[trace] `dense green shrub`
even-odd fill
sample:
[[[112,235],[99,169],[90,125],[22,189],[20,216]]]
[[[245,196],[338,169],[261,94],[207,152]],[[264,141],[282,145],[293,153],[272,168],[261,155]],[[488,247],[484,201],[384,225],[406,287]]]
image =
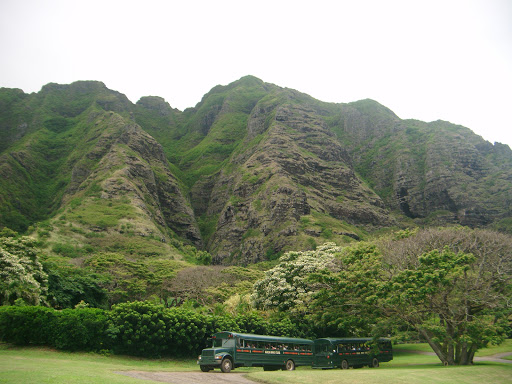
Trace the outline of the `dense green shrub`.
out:
[[[111,311],[94,308],[81,308],[58,310],[37,306],[0,306],[0,340],[21,345],[45,345],[64,350],[79,351],[90,351],[111,350],[115,353],[146,357],[174,356],[178,357],[195,356],[210,343],[206,342],[214,332],[229,331],[286,336],[300,336],[298,327],[286,316],[270,322],[255,311],[234,317],[230,315],[220,316],[202,314],[186,308],[169,308],[148,302],[131,302],[114,305]]]
[[[62,350],[81,351],[97,351],[105,349],[110,349],[109,339],[105,337],[108,323],[105,311],[97,308],[78,308],[76,309],[67,309],[60,311],[56,311],[53,320],[53,329],[54,333],[51,342],[52,346]]]
[[[56,311],[49,308],[38,306],[0,306],[0,340],[20,345],[36,344],[39,345],[52,345],[53,331],[53,327]]]
[[[162,354],[165,350],[166,343],[164,342],[166,326],[163,320],[163,307],[154,304],[141,302],[136,302],[132,303],[123,303],[113,306],[112,310],[109,314],[109,323],[108,334],[111,339],[114,351],[117,353],[129,354],[141,356],[156,356]]]

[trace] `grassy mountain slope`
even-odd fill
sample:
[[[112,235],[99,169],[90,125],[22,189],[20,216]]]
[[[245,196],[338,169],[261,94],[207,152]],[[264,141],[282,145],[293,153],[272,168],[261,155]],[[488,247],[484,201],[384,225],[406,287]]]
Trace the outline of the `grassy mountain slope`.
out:
[[[209,251],[217,263],[248,263],[275,258],[286,250],[313,248],[324,241],[351,242],[380,229],[398,226],[456,223],[474,226],[495,226],[509,231],[512,195],[512,153],[508,146],[488,143],[466,128],[440,121],[430,123],[399,119],[392,111],[372,100],[343,104],[324,103],[299,92],[269,84],[249,75],[226,86],[216,86],[194,107],[180,112],[158,97],[144,97],[134,105],[122,94],[108,89],[100,82],[79,82],[68,85],[49,84],[36,94],[27,95],[18,90],[0,89],[0,177],[0,224],[22,232],[34,224],[55,254],[72,253],[80,265],[91,253],[116,252],[129,258],[152,257],[168,259],[194,256],[199,248]]]

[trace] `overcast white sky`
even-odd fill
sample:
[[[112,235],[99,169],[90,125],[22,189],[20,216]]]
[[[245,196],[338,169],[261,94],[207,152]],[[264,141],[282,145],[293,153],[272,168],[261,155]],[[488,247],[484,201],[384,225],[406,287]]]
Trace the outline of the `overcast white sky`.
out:
[[[146,95],[162,96],[173,106],[182,110],[193,106],[215,85],[229,83],[249,74],[279,86],[293,88],[327,102],[349,102],[371,97],[389,108],[400,117],[431,121],[440,119],[467,126],[487,140],[512,144],[512,0],[367,0],[339,1],[263,0],[254,1],[232,0],[188,1],[128,0],[0,0],[0,87],[20,88],[27,92],[37,92],[48,82],[69,83],[78,80],[101,80],[110,88],[125,94],[133,102]]]

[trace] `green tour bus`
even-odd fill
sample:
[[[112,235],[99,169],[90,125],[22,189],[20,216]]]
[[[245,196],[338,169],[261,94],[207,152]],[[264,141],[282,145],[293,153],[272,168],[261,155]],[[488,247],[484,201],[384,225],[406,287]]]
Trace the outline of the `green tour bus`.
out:
[[[390,340],[382,338],[377,340],[370,338],[321,338],[314,341],[314,356],[312,368],[319,368],[326,369],[339,367],[343,369],[348,369],[349,367],[360,368],[364,366],[368,366],[374,368],[378,367],[380,362],[387,362],[393,360],[392,345]]]
[[[216,368],[220,368],[222,372],[226,373],[238,367],[263,367],[264,370],[294,370],[296,366],[311,365],[313,361],[313,341],[304,339],[268,336],[249,334],[245,334],[226,331],[217,333],[212,336],[212,347],[204,349],[199,357],[197,362],[203,372],[207,372]]]

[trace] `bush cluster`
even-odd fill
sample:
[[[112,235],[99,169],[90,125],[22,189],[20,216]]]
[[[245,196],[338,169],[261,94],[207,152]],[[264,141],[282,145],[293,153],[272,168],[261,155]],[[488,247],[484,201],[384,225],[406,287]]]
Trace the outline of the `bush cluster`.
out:
[[[77,351],[97,351],[108,348],[105,344],[105,337],[108,326],[108,317],[104,310],[93,308],[67,309],[60,311],[40,306],[1,306],[0,311],[0,340],[20,345],[44,345],[64,350]]]
[[[164,356],[177,357],[194,356],[207,346],[207,339],[215,332],[226,330],[249,333],[268,334],[280,336],[298,336],[292,322],[287,318],[277,321],[268,321],[255,312],[236,316],[225,316],[207,315],[180,308],[168,308],[148,302],[132,302],[115,305],[110,311],[95,308],[80,308],[59,310],[38,306],[0,306],[0,340],[20,345],[44,345],[63,350],[78,351],[110,351],[114,353],[146,357],[159,357]]]

